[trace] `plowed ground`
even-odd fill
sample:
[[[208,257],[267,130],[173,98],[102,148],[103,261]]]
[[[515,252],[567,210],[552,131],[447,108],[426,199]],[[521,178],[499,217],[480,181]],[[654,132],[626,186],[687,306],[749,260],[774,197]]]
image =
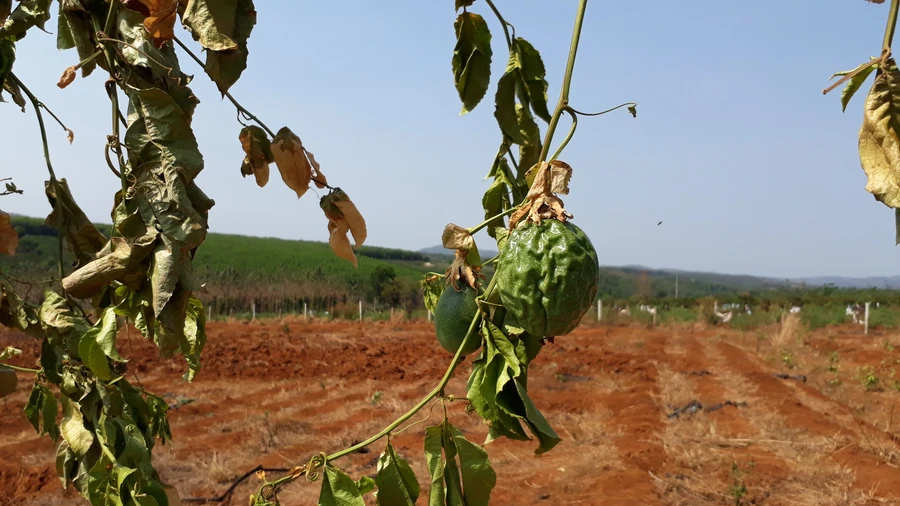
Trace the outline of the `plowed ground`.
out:
[[[641,326],[584,326],[546,346],[529,372],[529,394],[564,441],[542,457],[533,455],[534,443],[498,440],[486,446],[499,480],[491,504],[701,505],[713,504],[812,505],[900,504],[900,378],[895,382],[892,371],[900,368],[900,333],[875,331],[864,337],[859,326],[834,327],[814,332],[776,327],[745,332],[699,324],[653,328]],[[176,486],[182,497],[218,496],[237,477],[257,465],[287,468],[307,461],[313,454],[341,449],[378,431],[426,394],[442,375],[450,356],[436,344],[431,326],[423,323],[381,324],[275,322],[267,324],[215,323],[208,326],[209,341],[198,378],[191,385],[180,380],[184,367],[182,359],[163,360],[133,332],[119,335],[119,351],[133,358],[129,377],[180,406],[169,411],[175,441],[155,451],[155,463],[165,481]],[[22,373],[19,391],[0,405],[0,504],[51,505],[85,504],[75,492],[63,490],[53,470],[54,449],[48,438],[38,438],[22,414],[30,379]],[[427,489],[421,424],[392,438],[399,452],[408,458],[423,487]],[[472,441],[482,442],[486,431],[476,415],[466,415],[463,401],[449,404],[450,418]],[[353,475],[373,474],[382,443],[337,462]],[[319,484],[301,481],[286,488],[280,497],[284,504],[315,505]],[[32,365],[39,349],[30,338],[10,333],[0,335],[0,348],[11,344],[24,350],[17,365]],[[464,397],[469,367],[466,360],[446,392]],[[253,478],[237,488],[231,503],[243,504],[258,482]],[[775,377],[779,374],[804,375],[807,380]],[[694,408],[670,415],[695,401]],[[438,407],[429,423],[439,422]]]

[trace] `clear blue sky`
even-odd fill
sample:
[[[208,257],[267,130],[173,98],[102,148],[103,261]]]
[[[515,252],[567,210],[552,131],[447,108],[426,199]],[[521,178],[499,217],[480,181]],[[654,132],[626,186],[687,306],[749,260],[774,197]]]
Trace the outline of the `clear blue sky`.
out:
[[[865,88],[842,115],[838,93],[820,94],[832,72],[851,68],[878,54],[888,6],[852,0],[637,2],[593,2],[589,4],[572,89],[572,106],[589,112],[631,100],[639,103],[637,120],[623,111],[581,122],[576,137],[562,157],[574,167],[573,191],[564,201],[607,265],[631,264],[784,277],[815,275],[900,275],[900,254],[894,245],[893,212],[868,195],[856,148]],[[239,100],[274,129],[288,124],[318,158],[330,182],[344,188],[368,219],[369,244],[414,249],[438,244],[443,226],[450,221],[468,227],[481,221],[480,199],[488,183],[483,181],[499,141],[491,99],[461,118],[450,66],[454,41],[452,0],[373,2],[258,2],[258,23],[251,38],[249,68],[232,91]],[[192,87],[201,100],[193,123],[207,164],[197,183],[217,202],[210,217],[211,231],[315,240],[327,239],[326,222],[312,191],[299,202],[275,172],[264,190],[240,176],[241,151],[234,111],[193,63],[182,57],[184,71],[197,75]],[[76,143],[69,147],[63,133],[50,124],[53,161],[59,176],[68,178],[75,196],[92,219],[107,221],[118,182],[105,166],[102,147],[110,126],[101,70],[61,91],[55,85],[64,68],[78,61],[75,51],[56,52],[55,36],[33,31],[20,43],[16,74],[76,131]],[[50,210],[43,195],[44,168],[36,122],[31,109],[23,116],[13,104],[0,104],[5,176],[12,176],[26,195],[5,197],[2,209],[37,217]],[[516,31],[540,49],[547,67],[551,102],[557,97],[577,2],[573,0],[496,0]],[[482,0],[470,9],[485,15],[494,33],[495,79],[507,60],[501,30]],[[482,247],[494,249],[485,236]],[[46,27],[55,32],[55,17]]]

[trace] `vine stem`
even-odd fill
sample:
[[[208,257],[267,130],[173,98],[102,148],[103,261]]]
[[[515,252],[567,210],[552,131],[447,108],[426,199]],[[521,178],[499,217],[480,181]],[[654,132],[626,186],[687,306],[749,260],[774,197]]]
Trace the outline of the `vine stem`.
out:
[[[32,104],[39,124],[40,131],[44,155],[50,178],[50,184],[54,187],[54,191],[58,192],[58,181],[50,157],[48,141],[46,130],[41,110],[42,103],[37,98],[14,73],[10,72],[9,76],[13,81],[28,97]],[[57,252],[58,256],[57,260],[58,274],[61,281],[65,276],[63,261],[63,236],[62,231],[58,230]],[[62,288],[64,295],[66,289]]]
[[[229,99],[239,112],[258,124],[262,128],[273,138],[277,135],[257,117],[240,104],[228,91],[222,91],[222,94]],[[206,72],[206,66],[199,57],[195,54],[176,36],[173,40]]]
[[[564,76],[559,100],[552,116],[547,130],[539,159],[539,163],[545,161],[549,152],[550,146],[561,116],[568,107],[569,101],[569,96],[575,61],[583,24],[585,12],[588,0],[580,0],[577,12]],[[900,0],[893,0],[896,2],[900,2]]]
[[[895,31],[898,17],[898,10],[900,10],[900,0],[892,0],[891,3],[883,43],[883,54],[890,54],[891,51],[892,41]]]
[[[4,363],[0,365],[0,367],[5,367],[17,371],[36,374],[41,372],[40,370],[16,366],[9,364]]]
[[[476,226],[471,228],[467,229],[470,235],[476,233],[486,227],[490,223],[495,220],[511,214],[517,210],[519,206],[515,206],[510,208],[505,211],[490,218]]]
[[[508,28],[508,24],[502,16],[499,11],[494,4],[492,0],[486,0],[486,2],[493,12],[501,24],[503,29],[508,47],[512,47],[512,40],[510,36]]]
[[[128,187],[127,175],[125,171],[126,164],[123,155],[120,140],[119,121],[121,113],[119,106],[117,85],[118,79],[115,73],[115,60],[112,49],[109,48],[108,44],[104,44],[102,49],[110,76],[110,80],[106,84],[106,90],[111,103],[112,125],[112,133],[107,144],[116,153],[116,157],[119,168],[118,172],[123,194],[127,193]],[[102,34],[99,29],[99,22],[92,15],[92,19],[98,40],[106,41],[114,35],[116,6],[117,2],[110,2]]]

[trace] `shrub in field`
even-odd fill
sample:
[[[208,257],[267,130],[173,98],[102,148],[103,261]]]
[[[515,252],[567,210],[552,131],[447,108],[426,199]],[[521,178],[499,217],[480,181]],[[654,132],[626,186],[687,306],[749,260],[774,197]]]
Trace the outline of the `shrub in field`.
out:
[[[186,381],[200,373],[206,312],[195,294],[204,288],[192,261],[207,237],[207,218],[214,204],[194,182],[204,167],[191,122],[198,103],[179,59],[186,57],[201,67],[238,112],[237,138],[245,154],[239,171],[262,188],[268,184],[273,163],[285,185],[302,198],[313,184],[325,194],[319,200],[333,253],[357,268],[357,250],[367,240],[366,222],[345,191],[330,184],[315,157],[291,128],[270,129],[228,91],[247,66],[247,43],[257,19],[253,0],[64,0],[58,3],[57,47],[76,50],[78,62],[64,71],[58,87],[67,88],[77,77],[100,73],[109,104],[110,131],[105,148],[109,168],[121,184],[112,201],[112,229],[108,237],[89,221],[50,161],[44,111],[58,121],[72,142],[74,135],[27,87],[15,72],[15,43],[49,20],[52,0],[23,0],[15,6],[0,0],[0,86],[23,110],[29,103],[38,121],[48,173],[46,196],[52,209],[44,225],[55,228],[58,277],[40,301],[29,303],[17,292],[9,275],[0,275],[0,322],[42,341],[36,369],[8,364],[20,353],[11,348],[0,353],[0,396],[19,388],[13,370],[34,376],[25,414],[36,430],[58,442],[56,469],[64,485],[72,485],[93,505],[163,506],[179,503],[176,491],[162,482],[150,456],[156,442],[166,443],[171,437],[165,400],[124,379],[130,365],[115,346],[118,328],[128,320],[166,356],[180,352],[187,361]],[[491,0],[483,1],[501,25],[508,55],[506,71],[495,81],[494,112],[500,131],[498,149],[489,170],[490,183],[482,199],[485,222],[469,228],[447,225],[442,242],[456,257],[444,274],[430,273],[422,283],[427,308],[434,310],[443,290],[473,290],[474,304],[465,304],[467,321],[455,326],[456,349],[445,373],[430,393],[399,418],[366,440],[330,454],[320,452],[277,479],[259,475],[266,482],[250,500],[255,505],[277,505],[279,489],[300,477],[321,482],[319,505],[363,506],[365,494],[376,493],[378,504],[413,504],[424,494],[408,463],[392,447],[390,435],[425,406],[454,401],[444,390],[465,352],[476,352],[464,399],[489,427],[486,443],[501,437],[537,441],[536,453],[548,452],[561,440],[528,395],[527,370],[545,340],[571,331],[594,301],[598,289],[599,265],[592,243],[574,223],[560,196],[569,194],[573,168],[558,158],[574,134],[579,115],[597,116],[623,107],[636,117],[635,103],[627,103],[599,113],[585,114],[571,107],[569,93],[587,0],[580,0],[558,103],[548,106],[546,71],[539,51],[512,29]],[[496,478],[483,445],[468,441],[443,412],[443,421],[424,430],[430,504],[488,504]],[[451,69],[464,114],[483,101],[491,83],[492,37],[484,17],[468,10],[476,0],[456,0],[455,39]],[[350,289],[399,304],[405,293],[393,270],[383,269],[356,278]],[[354,479],[336,466],[341,458],[385,438],[374,479]],[[14,256],[20,241],[7,213],[0,213],[0,253]],[[483,260],[472,236],[484,228],[496,241],[499,257]],[[205,61],[174,35],[175,22],[180,22],[205,51]],[[320,290],[311,297],[342,313],[353,312],[332,293]],[[566,114],[573,120],[567,137],[550,153],[559,121]],[[237,271],[230,263],[209,273],[232,279]],[[248,294],[225,293],[222,298],[233,302]],[[22,193],[9,181],[5,195]],[[484,270],[497,272],[484,287]],[[277,304],[258,311],[281,312]],[[251,297],[268,295],[265,287]],[[275,440],[269,429],[265,445]]]

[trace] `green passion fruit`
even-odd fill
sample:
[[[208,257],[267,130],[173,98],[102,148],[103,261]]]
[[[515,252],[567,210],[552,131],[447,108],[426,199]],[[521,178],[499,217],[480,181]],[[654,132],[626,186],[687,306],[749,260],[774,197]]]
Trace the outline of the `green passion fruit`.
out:
[[[529,334],[542,337],[563,335],[571,332],[594,302],[599,288],[599,264],[595,249],[586,234],[574,224],[553,219],[545,219],[540,224],[524,223],[511,232],[505,248],[501,256],[497,275],[497,287],[507,312]]]
[[[478,292],[469,286],[464,286],[458,291],[448,284],[438,299],[434,312],[435,329],[438,341],[445,350],[455,354],[462,343],[474,318],[478,312],[476,300]],[[481,340],[479,336],[474,336],[462,351],[462,355],[468,355],[476,351],[481,345]]]

